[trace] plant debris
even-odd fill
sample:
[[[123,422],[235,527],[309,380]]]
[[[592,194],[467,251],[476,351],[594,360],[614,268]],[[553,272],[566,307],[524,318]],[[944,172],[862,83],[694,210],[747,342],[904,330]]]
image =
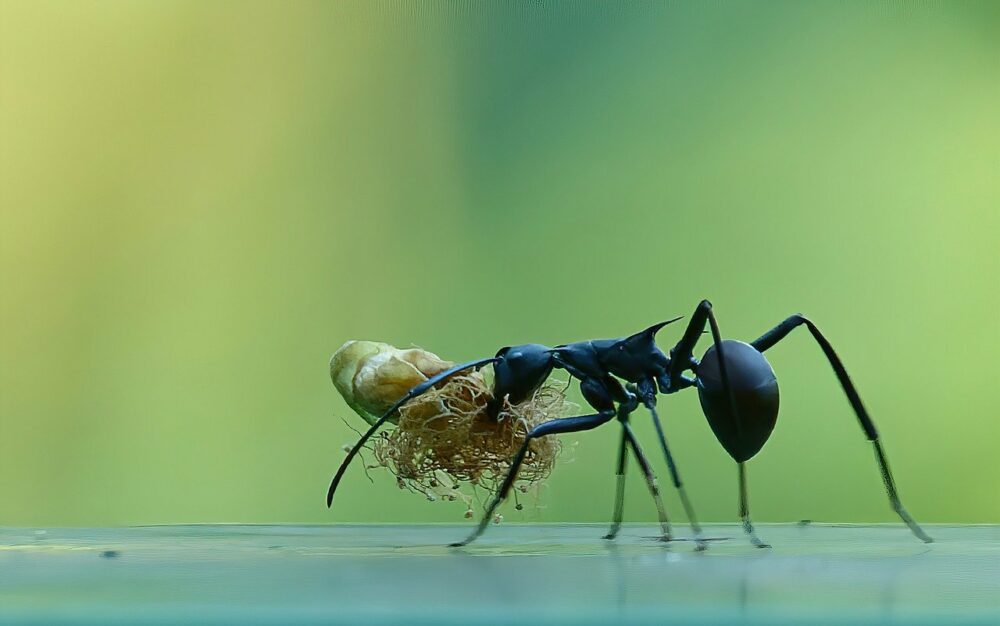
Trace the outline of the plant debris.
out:
[[[396,427],[378,434],[371,445],[377,467],[385,467],[396,477],[398,487],[421,494],[432,501],[463,501],[468,515],[474,499],[472,491],[478,486],[494,493],[509,470],[511,460],[524,442],[527,432],[542,422],[561,417],[574,407],[565,397],[566,384],[545,383],[526,401],[513,406],[505,400],[496,420],[487,415],[487,403],[493,399],[491,382],[484,372],[471,370],[457,375],[400,407]],[[431,353],[418,349],[400,350],[389,345],[370,342],[348,342],[331,359],[331,377],[349,405],[370,423],[415,385],[453,365]],[[560,450],[559,438],[543,437],[532,441],[515,483],[516,494],[536,489],[550,474]]]

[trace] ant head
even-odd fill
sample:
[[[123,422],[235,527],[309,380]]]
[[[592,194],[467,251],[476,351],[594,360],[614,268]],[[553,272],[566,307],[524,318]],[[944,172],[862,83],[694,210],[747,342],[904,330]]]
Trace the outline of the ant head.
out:
[[[553,368],[552,348],[537,344],[526,344],[502,348],[497,353],[493,366],[494,380],[494,397],[489,406],[490,417],[496,417],[502,404],[503,398],[508,398],[511,404],[517,404],[530,397],[532,393],[541,386]]]

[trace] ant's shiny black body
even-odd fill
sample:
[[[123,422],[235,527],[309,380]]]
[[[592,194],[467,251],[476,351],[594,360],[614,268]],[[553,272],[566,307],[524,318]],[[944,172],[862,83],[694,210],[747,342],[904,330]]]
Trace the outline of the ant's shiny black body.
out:
[[[767,547],[754,533],[748,510],[745,464],[767,442],[776,422],[780,397],[774,372],[763,354],[801,324],[806,326],[828,359],[869,441],[873,443],[877,462],[893,509],[920,540],[931,541],[902,506],[874,425],[837,354],[818,328],[801,314],[790,317],[751,343],[722,339],[711,305],[706,299],[697,306],[683,335],[667,356],[655,345],[656,332],[679,318],[660,323],[628,337],[577,342],[552,348],[534,343],[503,348],[493,357],[457,365],[413,388],[370,427],[346,457],[329,487],[327,502],[329,506],[348,465],[365,443],[403,404],[459,372],[492,363],[494,371],[493,399],[488,406],[489,415],[496,417],[505,400],[514,405],[529,399],[555,369],[562,369],[580,382],[581,393],[596,413],[547,421],[532,429],[512,461],[511,468],[475,530],[455,547],[471,542],[484,531],[498,506],[509,492],[533,439],[555,434],[590,430],[617,418],[622,427],[617,466],[618,483],[612,526],[605,538],[614,539],[620,527],[623,513],[625,471],[629,449],[635,454],[656,505],[664,541],[673,538],[653,471],[630,425],[629,416],[641,403],[650,411],[671,475],[691,524],[699,550],[705,545],[693,510],[672,457],[656,408],[657,394],[670,394],[696,386],[704,414],[720,443],[739,465],[740,514],[744,528],[754,545]],[[707,325],[714,341],[700,361],[692,354]]]

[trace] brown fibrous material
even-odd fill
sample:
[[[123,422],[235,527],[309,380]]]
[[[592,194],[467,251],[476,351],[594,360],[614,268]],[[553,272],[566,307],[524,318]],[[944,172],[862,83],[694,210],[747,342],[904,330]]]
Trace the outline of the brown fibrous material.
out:
[[[481,371],[456,376],[404,405],[399,412],[399,419],[395,429],[378,435],[372,446],[377,465],[386,467],[396,476],[398,485],[420,493],[432,500],[462,500],[470,506],[473,498],[461,489],[461,483],[468,483],[495,492],[510,468],[512,459],[524,443],[527,433],[540,423],[564,416],[571,407],[565,396],[565,384],[546,383],[524,402],[512,406],[506,399],[496,419],[489,417],[486,407],[492,396],[490,383]],[[525,492],[537,487],[550,474],[560,450],[560,443],[556,437],[543,437],[532,440],[514,486],[518,491]]]

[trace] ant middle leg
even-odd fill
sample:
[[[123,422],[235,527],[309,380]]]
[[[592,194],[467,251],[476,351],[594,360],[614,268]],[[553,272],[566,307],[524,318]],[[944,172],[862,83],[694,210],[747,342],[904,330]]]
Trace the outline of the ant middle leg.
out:
[[[704,550],[707,546],[702,535],[702,531],[691,503],[681,480],[677,466],[669,449],[662,424],[656,406],[656,392],[654,383],[652,379],[647,379],[636,385],[635,392],[640,400],[651,414],[661,447],[664,454],[673,483],[678,493],[692,529],[697,550]]]
[[[660,540],[665,541],[672,541],[673,538],[669,521],[661,496],[656,477],[648,460],[641,448],[632,428],[628,421],[628,415],[620,416],[624,436],[635,456],[645,477],[649,491],[657,510],[661,533]]]
[[[605,387],[619,404],[617,412],[618,419],[622,427],[622,440],[634,454],[645,478],[651,496],[657,509],[658,519],[661,529],[661,541],[672,541],[672,532],[657,480],[648,459],[642,449],[629,421],[630,414],[638,407],[639,399],[631,387],[627,388],[623,387],[617,379],[609,376],[603,381]],[[624,499],[624,473],[623,460],[620,449],[619,459],[621,492],[616,493],[616,506],[619,498]],[[622,511],[616,509],[616,517],[612,524],[619,525]],[[593,403],[597,398],[587,399]]]
[[[672,541],[672,534],[669,521],[657,481],[650,464],[641,448],[635,435],[628,421],[628,414],[620,409],[619,418],[622,423],[622,430],[619,448],[615,504],[611,528],[603,538],[609,540],[615,539],[620,529],[623,518],[625,479],[625,473],[629,448],[634,451],[638,463],[642,470],[658,513],[658,520],[660,524],[662,533],[661,537],[663,541]],[[699,538],[699,550],[703,548]]]
[[[618,454],[616,477],[616,488],[615,501],[611,526],[607,534],[603,538],[607,540],[612,540],[616,538],[622,524],[623,518],[625,485],[626,471],[628,455],[627,440],[623,429],[620,439]]]

